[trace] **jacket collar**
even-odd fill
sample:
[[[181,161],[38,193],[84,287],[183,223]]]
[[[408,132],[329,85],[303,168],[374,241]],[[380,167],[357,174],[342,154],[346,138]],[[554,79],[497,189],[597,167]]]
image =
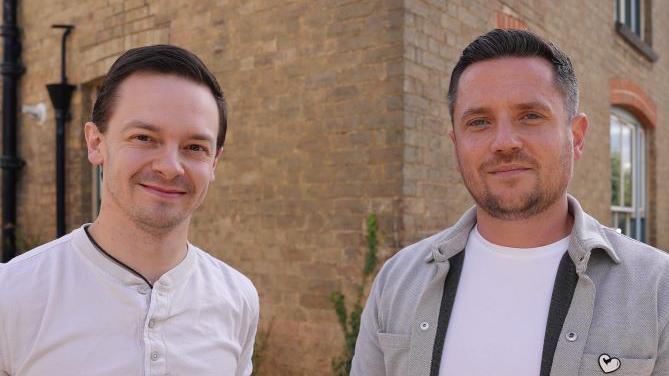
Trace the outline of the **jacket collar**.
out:
[[[620,259],[602,232],[601,225],[593,218],[583,211],[578,201],[572,196],[568,194],[568,210],[573,215],[574,220],[568,252],[570,257],[576,266],[577,272],[581,272],[585,270],[591,254],[593,250],[602,250],[614,263],[620,263]],[[476,207],[474,206],[465,212],[454,226],[437,235],[432,244],[432,253],[426,257],[425,262],[443,262],[465,249],[469,234],[476,223]]]

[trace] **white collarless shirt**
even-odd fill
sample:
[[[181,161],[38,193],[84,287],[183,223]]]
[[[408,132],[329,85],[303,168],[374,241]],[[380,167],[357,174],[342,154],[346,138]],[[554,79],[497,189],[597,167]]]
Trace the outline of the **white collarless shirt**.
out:
[[[440,376],[466,375],[471,376],[535,376],[539,374],[547,319],[555,278],[560,261],[568,247],[569,237],[542,247],[519,249],[496,245],[483,238],[475,227],[470,233],[466,247],[463,266],[446,334],[440,367]]]
[[[251,358],[259,311],[258,295],[251,282],[237,271],[189,243],[185,260],[159,278],[152,288],[141,278],[109,258],[93,246],[82,227],[65,236],[26,253],[0,267],[0,375],[23,376],[62,375],[249,375],[252,369]]]

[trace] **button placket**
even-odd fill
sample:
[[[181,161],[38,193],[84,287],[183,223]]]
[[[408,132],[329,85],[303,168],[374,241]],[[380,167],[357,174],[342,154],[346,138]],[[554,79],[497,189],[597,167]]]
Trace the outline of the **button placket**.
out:
[[[146,316],[144,337],[148,351],[148,359],[150,370],[150,375],[163,375],[166,371],[166,361],[167,356],[163,333],[161,332],[162,326],[162,322],[167,318],[169,307],[170,293],[165,287],[164,283],[160,282],[155,284],[151,292],[151,299],[149,305],[149,309]]]

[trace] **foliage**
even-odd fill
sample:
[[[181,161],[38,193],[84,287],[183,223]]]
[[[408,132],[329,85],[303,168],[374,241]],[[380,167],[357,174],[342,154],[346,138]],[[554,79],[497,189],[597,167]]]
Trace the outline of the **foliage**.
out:
[[[344,349],[342,354],[332,360],[332,369],[337,376],[345,376],[349,375],[357,337],[359,332],[360,324],[360,319],[363,308],[363,299],[367,285],[378,264],[377,253],[378,247],[377,230],[378,232],[377,216],[373,213],[368,216],[366,229],[367,251],[362,272],[362,281],[357,287],[355,300],[349,313],[346,306],[346,299],[344,295],[341,291],[332,292],[330,298],[337,316],[339,323],[344,335],[345,341]]]

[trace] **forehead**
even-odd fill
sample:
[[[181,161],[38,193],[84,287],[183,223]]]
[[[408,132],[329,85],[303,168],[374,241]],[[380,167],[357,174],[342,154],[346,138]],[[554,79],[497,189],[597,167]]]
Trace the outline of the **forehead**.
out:
[[[193,129],[212,132],[215,138],[218,128],[218,109],[216,101],[207,87],[177,75],[141,72],[130,75],[121,82],[116,93],[113,107],[109,121],[110,127],[116,127],[116,123],[124,124],[133,121],[141,122],[153,125],[159,128],[187,131]]]
[[[485,106],[497,104],[510,104],[514,102],[535,101],[562,101],[560,93],[555,85],[553,68],[551,64],[543,58],[535,57],[505,57],[474,63],[465,70],[459,80],[454,114],[461,113],[465,107],[478,106]]]

